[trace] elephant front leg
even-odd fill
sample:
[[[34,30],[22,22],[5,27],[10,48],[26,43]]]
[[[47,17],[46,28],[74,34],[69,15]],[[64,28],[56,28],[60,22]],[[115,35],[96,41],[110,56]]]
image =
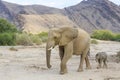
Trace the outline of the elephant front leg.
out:
[[[70,43],[64,47],[64,56],[61,62],[60,67],[60,74],[64,74],[67,73],[67,68],[66,64],[69,59],[71,58],[73,52],[73,48],[72,45],[73,47],[72,43]]]
[[[59,46],[59,55],[61,60],[61,62],[64,56],[64,46]]]
[[[61,62],[60,66],[61,66],[60,74],[64,74],[68,72],[67,71],[66,63],[62,62]]]

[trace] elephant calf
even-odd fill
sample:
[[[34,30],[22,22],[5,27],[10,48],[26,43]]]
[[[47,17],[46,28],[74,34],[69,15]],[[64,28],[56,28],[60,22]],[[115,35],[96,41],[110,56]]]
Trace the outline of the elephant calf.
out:
[[[107,68],[107,62],[106,64],[107,60],[107,54],[104,52],[98,52],[95,57],[96,58],[96,62],[98,62],[98,64],[97,69],[102,68],[102,61],[103,63],[103,68]]]

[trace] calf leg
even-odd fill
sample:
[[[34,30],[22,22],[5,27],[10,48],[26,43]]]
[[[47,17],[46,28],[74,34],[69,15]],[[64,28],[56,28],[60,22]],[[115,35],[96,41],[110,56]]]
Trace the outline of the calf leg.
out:
[[[97,69],[101,68],[102,64],[102,60],[100,59],[98,59],[98,65]]]
[[[105,59],[103,62],[103,68],[107,68],[107,64]]]

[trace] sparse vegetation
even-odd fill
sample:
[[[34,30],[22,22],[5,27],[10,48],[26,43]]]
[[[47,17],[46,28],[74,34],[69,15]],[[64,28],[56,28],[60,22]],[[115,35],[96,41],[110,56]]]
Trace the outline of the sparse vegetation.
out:
[[[112,60],[118,63],[120,62],[120,51],[118,51],[117,54],[111,55],[112,58],[110,59],[114,59]]]
[[[32,42],[33,43],[37,45],[40,45],[42,42],[41,38],[37,35],[32,35],[31,33],[30,38]]]
[[[39,45],[44,42],[46,42],[47,38],[47,33],[43,33],[45,32],[38,34],[33,35],[35,34],[20,33],[21,34],[17,33],[16,36],[16,44],[19,45],[27,45],[25,46],[36,44],[34,45]]]
[[[119,63],[120,61],[120,51],[118,51],[116,57],[116,62]]]
[[[19,34],[17,32],[16,37],[16,44],[19,45],[23,45],[28,46],[32,45],[32,42],[29,35],[27,33],[23,33]]]
[[[0,53],[0,57],[4,56],[2,55],[4,54]]]
[[[116,34],[115,39],[115,40],[120,42],[120,34]]]
[[[91,42],[93,44],[98,44],[98,41],[96,39],[92,39]]]
[[[43,33],[39,33],[38,35],[42,41],[42,42],[46,42],[48,37],[48,33],[46,32],[41,32]]]
[[[0,45],[27,45],[25,46],[29,45],[33,45],[34,44],[39,45],[43,42],[46,42],[48,37],[48,33],[47,32],[43,32],[38,34],[32,35],[34,34],[22,33],[23,32],[19,33],[19,31],[17,31],[16,27],[4,19],[0,19]],[[120,41],[120,34],[116,34],[111,32],[112,31],[104,30],[96,30],[96,32],[95,30],[91,36],[92,38],[96,38],[92,40],[91,39],[91,43],[94,44],[98,44],[97,40],[95,40],[95,39],[106,40]]]
[[[95,30],[91,36],[93,38],[103,40],[109,40],[116,41],[120,41],[120,34],[116,34],[111,32],[112,31],[104,30]]]
[[[25,46],[33,45],[34,44],[39,45],[43,42],[46,42],[47,38],[47,33],[45,32],[40,33],[35,35],[22,32],[18,31],[16,27],[12,24],[7,21],[7,20],[0,18],[0,45],[27,45]],[[10,50],[13,50],[13,48],[10,48]]]
[[[19,50],[13,47],[10,47],[9,50],[13,51],[17,51]]]

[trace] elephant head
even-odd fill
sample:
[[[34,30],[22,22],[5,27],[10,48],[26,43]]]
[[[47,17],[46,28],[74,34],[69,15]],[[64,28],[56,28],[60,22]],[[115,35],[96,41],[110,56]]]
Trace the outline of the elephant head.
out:
[[[46,47],[46,55],[47,67],[50,68],[51,68],[50,62],[50,58],[52,47],[53,49],[56,45],[63,46],[67,45],[67,44],[77,37],[78,33],[78,30],[76,28],[68,27],[63,27],[61,28],[54,28],[49,30],[48,35],[48,39]]]

